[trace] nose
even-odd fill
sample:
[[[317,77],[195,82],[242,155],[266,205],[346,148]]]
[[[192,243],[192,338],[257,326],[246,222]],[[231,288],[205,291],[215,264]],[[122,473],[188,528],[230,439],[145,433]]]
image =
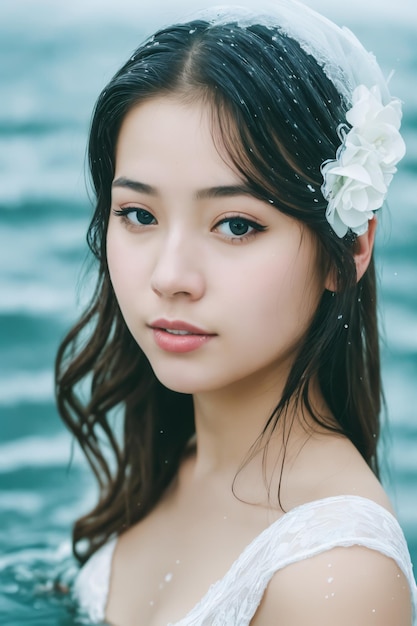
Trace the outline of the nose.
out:
[[[185,296],[192,300],[199,300],[205,293],[205,282],[201,265],[201,259],[196,242],[192,237],[181,237],[175,234],[164,239],[160,247],[151,277],[151,288],[160,297],[169,298]]]

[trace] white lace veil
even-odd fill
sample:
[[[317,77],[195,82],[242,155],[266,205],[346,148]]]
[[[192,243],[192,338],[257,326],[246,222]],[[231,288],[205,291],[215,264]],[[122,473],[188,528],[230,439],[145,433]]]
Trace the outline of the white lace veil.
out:
[[[321,169],[323,177],[322,192],[328,203],[326,217],[332,228],[339,237],[344,237],[349,229],[358,235],[365,233],[374,212],[382,206],[398,162],[405,154],[405,144],[400,134],[401,114],[401,102],[390,95],[387,82],[373,54],[368,52],[348,28],[339,26],[297,0],[229,0],[229,5],[209,7],[200,4],[211,0],[197,0],[199,10],[187,15],[185,21],[203,20],[213,26],[236,25],[242,28],[258,25],[271,29],[271,38],[279,31],[297,42],[305,52],[313,57],[337,90],[346,106],[346,121],[340,123],[338,129],[341,144],[337,152],[322,163]]]
[[[278,29],[297,41],[304,50],[315,58],[347,104],[351,104],[353,91],[359,84],[370,88],[378,85],[384,105],[391,100],[387,83],[373,54],[367,51],[351,31],[345,27],[340,27],[315,11],[296,0],[261,1],[261,8],[253,9],[254,1],[242,0],[237,4],[200,9],[190,15],[186,19],[203,19],[214,25],[219,25],[233,22],[243,27],[258,24],[271,28]]]

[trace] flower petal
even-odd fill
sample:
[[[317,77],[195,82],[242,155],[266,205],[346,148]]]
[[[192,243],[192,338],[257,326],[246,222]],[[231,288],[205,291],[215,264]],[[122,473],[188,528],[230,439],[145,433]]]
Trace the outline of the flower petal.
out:
[[[402,114],[400,101],[394,97],[384,106],[378,85],[370,88],[360,84],[352,93],[352,108],[345,113],[347,121],[352,127],[347,133],[343,124],[338,131],[343,141],[336,154],[336,159],[327,161],[321,167],[323,177],[322,192],[329,204],[326,213],[326,218],[338,236],[343,237],[349,228],[359,235],[366,231],[368,222],[373,216],[373,212],[382,206],[390,183],[396,170],[396,165],[405,155],[405,144],[399,132]]]

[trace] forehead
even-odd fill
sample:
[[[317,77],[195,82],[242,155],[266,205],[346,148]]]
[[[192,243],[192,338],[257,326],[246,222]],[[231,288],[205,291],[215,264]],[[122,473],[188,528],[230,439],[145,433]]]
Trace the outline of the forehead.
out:
[[[201,102],[185,103],[176,98],[162,97],[144,102],[132,108],[123,120],[116,146],[116,167],[115,178],[122,176],[132,177],[137,171],[151,178],[178,175],[182,171],[198,186],[208,186],[214,178],[216,183],[231,184],[241,180],[220,142],[213,138],[213,111],[211,105]]]

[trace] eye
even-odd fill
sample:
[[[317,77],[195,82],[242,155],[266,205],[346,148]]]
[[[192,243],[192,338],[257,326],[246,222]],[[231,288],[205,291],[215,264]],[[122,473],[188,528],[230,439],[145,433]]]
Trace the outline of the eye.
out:
[[[156,224],[156,220],[154,216],[148,211],[142,208],[132,207],[128,207],[118,210],[113,210],[114,214],[123,218],[127,220],[130,224],[135,225],[140,225],[144,226],[149,225]]]
[[[240,239],[242,240],[254,235],[258,232],[264,231],[267,228],[252,220],[250,220],[241,216],[226,217],[216,224],[215,230],[216,230],[226,237],[232,239]]]

